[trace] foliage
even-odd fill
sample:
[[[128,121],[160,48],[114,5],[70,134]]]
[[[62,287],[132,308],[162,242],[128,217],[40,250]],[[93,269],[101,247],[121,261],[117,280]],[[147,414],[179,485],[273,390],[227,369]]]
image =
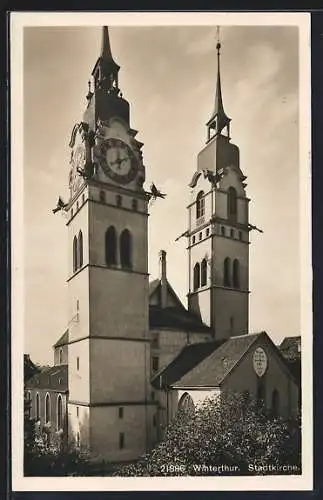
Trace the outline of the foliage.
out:
[[[88,470],[90,466],[89,460],[87,454],[65,444],[59,439],[56,440],[52,439],[53,444],[49,446],[46,441],[46,432],[40,433],[39,425],[36,421],[29,418],[30,401],[25,398],[24,431],[24,476],[59,476],[82,475],[88,475]]]
[[[166,431],[164,440],[157,447],[134,463],[120,468],[115,475],[124,476],[139,476],[214,475],[282,474],[300,473],[300,427],[298,419],[287,421],[268,415],[260,404],[255,401],[250,400],[243,395],[231,394],[224,394],[218,397],[206,399],[191,415],[180,411]],[[298,465],[298,472],[285,472],[274,470],[258,469],[264,466],[272,465]],[[225,470],[221,470],[221,466],[226,466]],[[250,471],[250,464],[254,467]]]

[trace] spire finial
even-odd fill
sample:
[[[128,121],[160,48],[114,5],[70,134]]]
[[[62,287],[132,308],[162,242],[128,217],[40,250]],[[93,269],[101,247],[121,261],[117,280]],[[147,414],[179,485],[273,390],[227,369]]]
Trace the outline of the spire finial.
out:
[[[109,33],[108,26],[103,26],[102,31],[101,50],[100,56],[104,59],[113,60],[111,50],[109,37]]]
[[[207,125],[209,129],[213,129],[215,135],[220,134],[224,127],[228,127],[231,120],[226,114],[224,110],[222,98],[221,80],[220,69],[220,51],[221,47],[220,38],[220,28],[221,27],[217,26],[215,39],[217,40],[216,46],[217,54],[217,74],[216,91],[214,109],[212,116]],[[209,136],[210,138],[210,131]]]

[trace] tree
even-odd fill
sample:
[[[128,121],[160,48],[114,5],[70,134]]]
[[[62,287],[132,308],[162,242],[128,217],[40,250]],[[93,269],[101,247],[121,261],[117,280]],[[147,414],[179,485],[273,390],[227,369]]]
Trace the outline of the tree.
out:
[[[175,418],[166,431],[165,438],[157,447],[134,463],[120,468],[115,475],[126,476],[156,476],[197,475],[231,475],[300,473],[300,427],[298,419],[291,419],[287,421],[269,415],[257,401],[251,400],[245,395],[229,394],[223,394],[219,397],[206,399],[193,413],[178,412]],[[270,470],[273,465],[286,466],[298,466],[297,471]]]

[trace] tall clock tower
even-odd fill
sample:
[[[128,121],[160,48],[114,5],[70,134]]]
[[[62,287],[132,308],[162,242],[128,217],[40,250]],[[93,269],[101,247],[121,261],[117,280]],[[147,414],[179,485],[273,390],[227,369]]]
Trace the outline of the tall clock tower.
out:
[[[69,274],[68,278],[69,316],[69,439],[78,446],[89,449],[93,458],[103,458],[113,461],[132,460],[149,448],[153,433],[153,402],[149,400],[148,278],[147,196],[143,188],[145,169],[141,150],[144,145],[135,138],[137,133],[130,125],[129,103],[123,98],[119,88],[118,76],[120,68],[113,59],[110,47],[108,28],[103,27],[101,52],[92,72],[93,86],[89,83],[88,102],[82,121],[74,127],[70,142],[71,151],[69,183],[70,190],[68,230],[69,236]]]
[[[218,67],[214,110],[207,124],[207,138],[205,147],[198,154],[196,170],[189,185],[191,190],[188,208],[188,217],[189,229],[187,233],[188,239],[189,288],[188,299],[189,309],[200,315],[203,321],[212,327],[214,337],[218,339],[248,333],[249,273],[249,223],[248,206],[249,200],[246,195],[246,178],[240,168],[239,148],[230,141],[230,119],[224,111],[222,96],[220,72],[220,42],[217,47]]]

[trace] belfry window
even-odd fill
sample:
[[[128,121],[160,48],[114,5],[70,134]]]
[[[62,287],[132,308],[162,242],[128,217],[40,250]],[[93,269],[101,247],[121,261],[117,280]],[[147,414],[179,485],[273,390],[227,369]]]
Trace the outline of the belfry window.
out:
[[[196,219],[198,219],[204,216],[205,210],[205,204],[204,191],[200,191],[197,196],[196,201]]]
[[[126,229],[121,233],[120,238],[120,258],[121,266],[125,268],[128,268],[132,267],[132,239],[130,231]]]
[[[201,265],[201,286],[205,286],[207,283],[207,263],[206,259],[203,259]]]
[[[224,286],[229,286],[231,285],[230,272],[230,258],[226,257],[224,261],[224,276],[223,280]]]
[[[233,262],[233,287],[236,288],[240,288],[240,265],[238,260],[236,258]]]
[[[230,187],[228,191],[228,199],[227,197],[228,204],[227,208],[228,214],[228,218],[231,220],[236,220],[237,218],[237,192],[235,188],[234,187]]]
[[[117,237],[115,228],[111,225],[106,232],[105,237],[105,254],[106,264],[109,265],[115,265],[117,262],[116,256],[117,254]]]
[[[78,252],[77,250],[78,245],[77,238],[78,237],[74,236],[73,243],[73,272],[75,272],[77,270],[78,266],[78,260],[77,256]]]
[[[193,274],[193,290],[196,291],[200,286],[200,264],[198,263],[196,263],[194,267]]]
[[[78,240],[78,267],[82,267],[83,263],[83,238],[82,231],[79,231]]]

